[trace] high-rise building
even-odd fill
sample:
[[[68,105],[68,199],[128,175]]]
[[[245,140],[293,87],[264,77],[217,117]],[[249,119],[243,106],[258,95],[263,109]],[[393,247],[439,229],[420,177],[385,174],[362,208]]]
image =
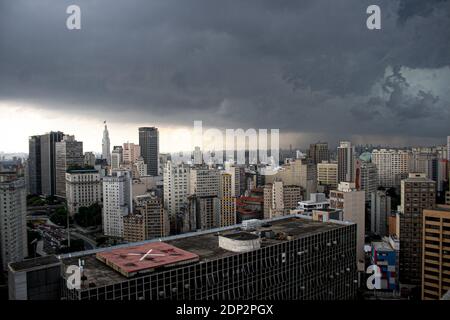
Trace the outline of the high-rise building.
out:
[[[106,121],[104,121],[105,126],[104,127],[102,142],[102,159],[105,159],[107,163],[107,165],[110,165],[111,163],[111,150],[110,145],[109,130],[108,132]]]
[[[203,164],[203,158],[202,149],[201,151],[200,147],[196,146],[193,153],[193,164],[195,165],[199,165]]]
[[[111,155],[111,170],[116,170],[120,169],[120,168],[123,163],[123,150],[122,146],[114,146]]]
[[[281,181],[275,181],[272,183],[264,185],[264,219],[269,219],[281,216],[285,213],[284,207],[283,182]]]
[[[450,163],[450,136],[447,136],[447,159]]]
[[[22,261],[28,254],[27,230],[26,223],[27,208],[26,205],[26,198],[27,194],[25,180],[22,178],[17,178],[16,174],[12,172],[2,172],[0,175],[0,264],[1,270],[7,270],[8,263]]]
[[[240,197],[243,192],[243,188],[244,190],[246,188],[242,185],[245,183],[245,172],[241,166],[235,165],[228,162],[226,162],[225,165],[225,172],[229,173],[231,175],[232,185],[232,192],[235,197]]]
[[[121,238],[123,237],[123,217],[131,213],[133,209],[132,196],[132,176],[130,171],[123,170],[112,171],[111,176],[107,176],[103,178],[103,231],[106,236]]]
[[[336,209],[343,210],[343,220],[354,222],[357,226],[357,252],[358,266],[359,270],[364,269],[364,254],[365,232],[365,191],[358,191],[355,187],[355,183],[345,182],[340,182],[337,190],[330,191],[330,209]]]
[[[265,176],[265,180],[266,184],[272,183],[275,181],[282,181],[284,185],[293,185],[302,187],[304,191],[304,195],[303,198],[307,200],[312,193],[316,193],[317,189],[317,168],[315,164],[309,159],[297,159],[283,165],[279,171],[276,174],[272,175]]]
[[[56,195],[65,198],[66,196],[66,173],[68,169],[75,168],[79,168],[84,166],[83,142],[76,141],[74,136],[65,135],[61,142],[56,142],[55,147],[56,171]]]
[[[435,209],[436,201],[436,183],[426,177],[425,173],[410,173],[407,179],[401,180],[400,235],[400,268],[399,273],[400,279],[400,283],[406,286],[420,286],[422,277],[422,261],[423,219],[423,209]]]
[[[153,176],[157,176],[159,168],[159,133],[157,128],[153,127],[139,127],[139,143],[142,157],[147,165],[147,174]]]
[[[132,143],[128,142],[123,144],[123,162],[126,164],[131,164],[133,163],[141,157],[141,150],[139,145]]]
[[[138,172],[139,177],[142,177],[147,175],[147,166],[145,163],[144,159],[141,157],[140,157],[134,162],[133,166],[135,167],[137,174]]]
[[[156,195],[151,193],[147,193],[136,197],[136,202],[133,215],[132,213],[124,217],[124,239],[130,242],[147,240],[155,238],[159,238],[168,236],[170,232],[169,218],[166,211],[164,209],[162,199]]]
[[[198,197],[204,197],[209,196],[218,197],[219,191],[220,171],[216,169],[212,169],[207,167],[197,167],[195,168],[191,168],[190,173],[190,182],[189,191],[190,195],[194,195],[194,194]]]
[[[354,176],[355,172],[354,168],[355,162],[355,149],[349,141],[340,141],[340,145],[337,149],[338,165],[338,182],[354,182]]]
[[[181,209],[186,205],[189,194],[190,178],[190,167],[186,164],[182,164],[176,165],[169,161],[168,161],[165,168],[163,175],[164,202],[164,206],[168,211],[169,215],[172,217],[181,212]]]
[[[399,187],[402,179],[406,178],[410,171],[410,167],[411,159],[412,155],[410,151],[405,150],[381,149],[374,149],[372,152],[372,162],[376,165],[378,172],[378,177],[379,185],[387,188],[392,187]]]
[[[392,237],[384,237],[382,241],[372,242],[371,261],[372,265],[376,265],[380,268],[381,276],[379,280],[380,282],[380,290],[398,291],[398,255],[399,245],[398,240]]]
[[[371,232],[380,236],[384,236],[388,235],[388,218],[391,214],[391,198],[387,195],[385,191],[378,190],[371,193],[371,226]]]
[[[218,207],[220,208],[219,217],[219,226],[222,227],[228,226],[236,224],[236,198],[232,191],[232,185],[233,183],[231,174],[222,172],[220,176],[219,189],[219,195],[217,200],[219,203]]]
[[[33,136],[29,138],[29,147],[28,170],[28,190],[30,194],[38,194],[38,195],[42,193],[41,164],[41,136]]]
[[[365,192],[365,198],[366,202],[371,201],[371,194],[377,190],[378,186],[378,173],[376,165],[372,163],[359,160],[356,160],[356,168],[355,181],[357,189],[361,190]]]
[[[312,160],[314,164],[318,164],[323,162],[324,161],[329,161],[329,156],[328,143],[324,142],[324,143],[320,142],[319,143],[311,144],[309,150],[309,156]]]
[[[422,271],[422,300],[439,300],[444,294],[450,290],[450,206],[439,205],[434,209],[423,209],[423,237],[422,246],[423,250]]]
[[[101,203],[102,197],[102,184],[99,172],[94,169],[69,169],[66,173],[66,189],[67,209],[70,215],[73,215],[77,213],[81,207],[88,207],[97,203]]]
[[[416,148],[418,149],[413,149],[412,153],[410,169],[411,172],[421,173],[425,173],[427,178],[432,180],[437,181],[438,171],[438,157],[436,153],[431,150],[424,150],[420,148]]]
[[[318,186],[326,186],[330,189],[336,189],[338,184],[338,178],[337,176],[338,166],[337,162],[333,162],[323,161],[322,162],[317,164],[317,182]]]
[[[56,154],[55,147],[56,143],[62,141],[64,134],[61,132],[51,132],[40,136],[41,144],[41,149],[40,147],[41,155],[41,183],[42,181],[41,190],[42,194],[46,196],[51,196],[56,194]]]

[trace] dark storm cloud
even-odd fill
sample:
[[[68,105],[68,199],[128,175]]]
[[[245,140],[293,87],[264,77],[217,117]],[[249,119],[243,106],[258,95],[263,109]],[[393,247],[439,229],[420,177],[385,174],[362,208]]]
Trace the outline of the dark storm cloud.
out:
[[[429,90],[407,90],[408,78],[397,84],[402,67],[427,70],[450,66],[450,6],[448,1],[398,1],[263,0],[255,1],[221,0],[120,0],[76,1],[46,0],[34,1],[0,1],[0,100],[28,101],[52,109],[101,114],[110,119],[191,125],[193,120],[203,120],[207,126],[277,128],[290,132],[322,132],[326,134],[387,134],[408,135],[441,136],[447,134],[449,118],[448,101]],[[66,6],[76,3],[82,8],[82,31],[69,31],[65,28]],[[378,3],[382,10],[382,31],[368,31],[365,25],[367,5]],[[373,86],[385,83],[385,92],[374,94]],[[421,118],[434,120],[411,128]],[[395,66],[393,75],[385,75],[386,68]]]

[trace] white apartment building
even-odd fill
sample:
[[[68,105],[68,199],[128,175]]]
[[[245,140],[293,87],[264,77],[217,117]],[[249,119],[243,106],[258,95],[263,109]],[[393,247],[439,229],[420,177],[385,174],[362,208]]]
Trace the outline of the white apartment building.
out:
[[[26,218],[27,211],[26,202],[26,196],[27,194],[25,180],[22,178],[16,178],[14,175],[0,174],[0,266],[3,270],[7,270],[8,263],[22,261],[28,254]]]
[[[100,175],[98,171],[94,169],[75,169],[73,170],[69,170],[66,174],[66,190],[67,208],[70,215],[74,215],[79,211],[80,207],[88,207],[93,204],[101,202],[102,196],[102,184]]]
[[[180,212],[181,208],[185,206],[187,202],[187,198],[189,194],[190,178],[190,168],[188,164],[184,164],[174,165],[171,161],[167,161],[163,174],[164,203],[164,207],[168,210],[169,215],[175,215]]]
[[[145,164],[143,157],[139,157],[133,164],[137,173],[138,173],[139,177],[147,176],[147,164]]]
[[[410,171],[411,152],[407,150],[381,149],[374,149],[372,152],[372,162],[377,166],[378,174],[378,182],[380,186],[387,187],[395,187],[400,185],[401,179],[406,177]]]
[[[112,171],[111,176],[107,176],[103,178],[103,230],[105,235],[108,236],[122,238],[123,236],[123,217],[132,212],[132,176],[131,171],[123,170]]]

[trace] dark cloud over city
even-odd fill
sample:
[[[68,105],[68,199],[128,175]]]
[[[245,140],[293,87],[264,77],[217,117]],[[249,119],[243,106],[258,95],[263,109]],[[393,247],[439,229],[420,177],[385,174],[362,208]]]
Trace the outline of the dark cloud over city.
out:
[[[347,135],[410,136],[440,139],[449,134],[450,112],[450,1],[396,0],[373,1],[359,0],[334,1],[330,0],[261,0],[257,1],[217,0],[72,0],[10,1],[0,0],[0,100],[31,103],[45,109],[84,113],[119,121],[190,126],[194,120],[203,120],[205,125],[232,128],[280,128],[281,132],[317,134],[321,137],[343,137]],[[72,31],[66,29],[66,7],[71,4],[80,5],[82,13],[82,30]],[[381,6],[382,30],[366,29],[366,9],[371,3]]]

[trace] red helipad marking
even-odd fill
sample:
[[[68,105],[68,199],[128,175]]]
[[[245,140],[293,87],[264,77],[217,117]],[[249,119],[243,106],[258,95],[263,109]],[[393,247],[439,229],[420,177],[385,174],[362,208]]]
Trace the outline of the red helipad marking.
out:
[[[163,242],[156,242],[143,245],[129,247],[125,248],[115,249],[108,251],[97,253],[96,256],[99,260],[126,276],[131,276],[139,272],[150,271],[153,269],[163,266],[169,266],[199,260],[199,256],[190,252],[178,248]]]

